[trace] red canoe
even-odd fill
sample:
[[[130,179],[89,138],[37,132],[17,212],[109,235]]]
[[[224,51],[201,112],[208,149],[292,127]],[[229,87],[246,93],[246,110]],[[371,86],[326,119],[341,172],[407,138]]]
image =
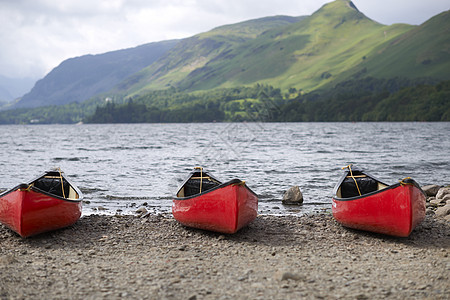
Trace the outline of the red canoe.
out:
[[[47,172],[35,179],[25,184],[21,184],[10,190],[0,194],[0,222],[14,231],[23,237],[27,237],[41,233],[65,227],[73,224],[81,217],[81,208],[83,196],[80,190],[75,186],[65,177],[61,171],[56,170]]]
[[[348,169],[340,179],[333,191],[332,208],[332,212],[334,217],[338,222],[347,227],[401,237],[407,237],[411,232],[425,217],[425,210],[426,196],[419,186],[417,182],[412,179],[407,178],[395,184],[388,186],[367,173],[357,169],[353,169],[348,165]]]
[[[174,218],[183,225],[196,228],[224,233],[234,233],[254,220],[257,216],[258,202],[257,195],[251,190],[247,186],[244,181],[237,179],[222,183],[212,176],[200,168],[196,168],[183,183],[177,193],[177,198],[173,199],[172,211]]]

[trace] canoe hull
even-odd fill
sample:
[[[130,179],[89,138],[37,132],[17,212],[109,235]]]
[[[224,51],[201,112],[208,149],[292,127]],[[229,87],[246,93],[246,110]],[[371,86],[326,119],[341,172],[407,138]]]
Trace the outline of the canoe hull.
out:
[[[201,229],[225,233],[234,233],[254,220],[257,216],[258,198],[242,181],[241,183],[227,184],[211,191],[208,191],[195,197],[184,198],[178,198],[173,200],[172,211],[174,217],[177,221],[186,226]]]
[[[24,190],[18,189],[4,196],[0,200],[0,222],[8,227],[23,237],[27,237],[41,233],[66,227],[75,223],[80,218],[82,208],[81,201],[73,201],[65,200],[54,197],[32,190]]]
[[[65,177],[60,169],[48,171],[36,178],[26,183],[21,184],[12,189],[0,194],[0,222],[23,237],[27,237],[41,233],[62,228],[71,225],[77,221],[81,216],[83,195],[80,190]]]
[[[351,228],[401,237],[407,237],[412,231],[425,217],[425,208],[426,196],[414,181],[414,184],[395,184],[377,192],[349,199],[345,199],[333,197],[332,202],[332,212],[335,219],[344,226]]]

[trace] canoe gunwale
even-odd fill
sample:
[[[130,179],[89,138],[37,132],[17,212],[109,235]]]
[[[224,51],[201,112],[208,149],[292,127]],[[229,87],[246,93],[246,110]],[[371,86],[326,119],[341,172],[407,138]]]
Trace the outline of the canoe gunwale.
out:
[[[253,194],[258,197],[258,195],[247,186],[244,181],[243,181],[239,179],[233,179],[224,183],[223,183],[214,176],[212,175],[207,171],[205,171],[202,167],[201,169],[195,168],[194,170],[190,172],[186,179],[182,182],[178,189],[176,193],[177,196],[179,193],[190,179],[197,173],[200,172],[206,177],[209,177],[215,181],[219,183],[220,184],[210,189],[204,191],[200,193],[194,194],[189,196],[181,197],[176,196],[173,201],[182,200],[186,200],[195,198],[204,195],[208,193],[228,186],[234,184],[239,184],[243,182],[244,182],[244,187],[250,191]]]
[[[361,199],[366,198],[370,196],[385,192],[391,189],[394,189],[400,186],[402,184],[398,183],[395,183],[397,184],[390,185],[385,188],[375,191],[352,197],[344,198],[341,197],[337,197],[337,194],[333,192],[333,196],[332,198],[337,201],[349,201]]]
[[[410,178],[402,180],[403,181],[390,185],[388,185],[384,183],[365,172],[360,171],[362,172],[362,173],[375,180],[379,183],[388,186],[385,188],[361,195],[345,198],[339,197],[337,196],[337,192],[344,180],[348,175],[349,172],[345,172],[344,174],[336,185],[333,190],[333,194],[332,198],[337,201],[349,201],[356,200],[364,198],[381,193],[388,191],[388,190],[398,188],[398,187],[406,184],[407,185],[412,185],[417,188],[423,193],[423,191],[420,186],[415,180]]]
[[[385,188],[381,189],[371,192],[351,197],[338,197],[337,194],[339,189],[347,177],[350,176],[350,171],[348,170],[344,172],[333,189],[332,199],[339,201],[349,201],[361,199],[370,196],[375,195],[379,193],[385,192],[391,189],[394,189],[402,185],[412,185],[419,189],[423,194],[423,191],[418,183],[414,179],[410,178],[406,178],[398,182],[391,185],[385,183],[381,181],[372,175],[356,167],[351,170],[354,172],[358,172],[374,180],[378,183],[386,186]]]
[[[239,179],[233,179],[229,181],[221,184],[208,190],[204,191],[204,192],[185,197],[178,197],[174,198],[174,201],[183,200],[187,200],[199,197],[201,196],[217,190],[220,189],[224,188],[230,185],[243,183],[243,181]],[[244,183],[244,187],[250,191],[250,192],[256,196],[258,195],[254,192]],[[184,183],[183,185],[191,178],[189,177]]]
[[[75,185],[66,177],[61,173],[61,177],[71,186],[78,195],[78,199],[66,198],[62,197],[58,195],[53,194],[30,185],[39,179],[52,173],[55,173],[55,171],[47,171],[27,183],[22,183],[9,190],[6,191],[0,194],[0,198],[1,198],[13,192],[17,191],[21,189],[29,189],[35,192],[40,193],[53,198],[60,200],[77,203],[83,201],[84,197],[84,196],[80,189]]]

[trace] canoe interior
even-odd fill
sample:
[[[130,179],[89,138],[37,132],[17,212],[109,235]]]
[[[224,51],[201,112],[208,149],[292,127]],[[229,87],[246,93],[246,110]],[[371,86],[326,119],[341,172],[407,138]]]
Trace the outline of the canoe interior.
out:
[[[61,198],[70,199],[79,199],[79,195],[76,191],[65,178],[57,173],[53,174],[49,173],[37,179],[30,184],[31,186],[36,188],[49,194],[57,196]]]
[[[216,179],[205,172],[201,171],[192,172],[188,180],[186,180],[182,187],[178,190],[177,197],[188,197],[199,194],[218,186],[222,183]]]
[[[388,186],[373,178],[359,171],[354,171],[351,177],[350,175],[345,177],[337,191],[336,196],[340,198],[349,198],[356,197],[374,192],[380,190],[384,189]]]

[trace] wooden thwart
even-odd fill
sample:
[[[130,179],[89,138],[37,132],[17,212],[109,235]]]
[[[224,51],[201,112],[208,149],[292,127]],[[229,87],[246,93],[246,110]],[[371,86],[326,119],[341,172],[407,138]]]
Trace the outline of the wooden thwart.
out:
[[[346,178],[363,178],[368,176],[365,175],[355,175],[351,176],[347,176]]]

